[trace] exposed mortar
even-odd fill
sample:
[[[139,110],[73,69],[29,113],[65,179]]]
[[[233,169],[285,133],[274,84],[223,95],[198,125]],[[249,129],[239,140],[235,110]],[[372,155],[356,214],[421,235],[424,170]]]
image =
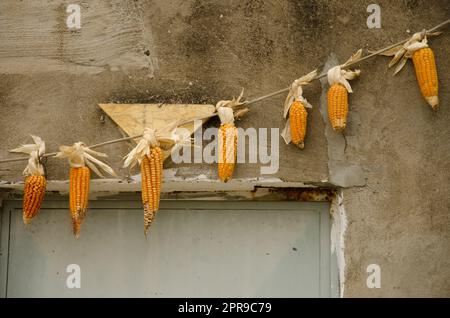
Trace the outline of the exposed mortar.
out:
[[[333,198],[330,211],[332,220],[331,235],[331,250],[332,256],[336,258],[337,262],[339,283],[339,296],[344,298],[345,280],[345,265],[346,267],[344,251],[345,253],[345,235],[347,227],[347,218],[343,201],[343,190],[338,190]]]
[[[327,104],[327,93],[329,86],[326,76],[325,78],[320,79],[322,90],[320,100],[320,111],[325,125],[324,134],[327,142],[328,160],[329,182],[337,186],[343,187],[362,186],[366,184],[364,173],[360,165],[351,163],[347,159],[345,155],[346,144],[345,135],[342,133],[335,132],[329,124]],[[335,54],[332,53],[327,60],[324,67],[324,71],[325,71],[339,64]],[[351,116],[351,110],[349,116]]]

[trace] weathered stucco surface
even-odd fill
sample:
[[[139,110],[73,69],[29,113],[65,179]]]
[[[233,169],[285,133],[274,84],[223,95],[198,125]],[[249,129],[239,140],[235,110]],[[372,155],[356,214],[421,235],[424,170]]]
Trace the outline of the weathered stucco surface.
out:
[[[316,68],[343,62],[358,48],[376,49],[395,42],[424,27],[429,27],[449,18],[450,8],[446,0],[375,1],[382,7],[382,29],[368,29],[366,6],[374,1],[183,1],[179,0],[132,1],[86,1],[82,2],[82,28],[78,31],[67,31],[65,24],[67,1],[22,1],[4,0],[0,4],[0,158],[11,157],[7,150],[29,141],[28,134],[37,134],[47,141],[49,151],[55,151],[58,145],[83,140],[87,145],[123,136],[110,118],[101,123],[98,102],[160,102],[211,103],[237,95],[243,86],[246,97],[251,98],[288,86],[292,80]],[[344,296],[450,296],[450,63],[449,59],[450,37],[448,28],[445,34],[430,41],[438,63],[441,109],[434,113],[420,96],[411,62],[395,78],[387,67],[388,58],[380,57],[361,63],[362,77],[352,82],[354,92],[350,98],[351,109],[348,127],[343,137],[330,130],[324,112],[324,90],[327,84],[316,82],[305,89],[305,95],[314,107],[309,116],[308,135],[305,150],[301,151],[280,141],[280,168],[278,174],[266,176],[280,181],[319,184],[328,182],[345,187],[342,193],[348,224],[345,240],[346,281]],[[242,127],[283,127],[282,110],[283,95],[251,106],[251,113],[237,124]],[[207,164],[181,165],[166,162],[166,168],[176,169],[175,178],[192,178],[201,175],[208,179],[216,179],[215,167]],[[129,173],[120,168],[120,161],[130,148],[130,143],[101,148],[109,155],[109,163],[124,177]],[[22,163],[0,165],[0,180],[14,182],[21,180]],[[372,263],[381,265],[382,289],[368,289],[366,267]],[[48,159],[48,177],[52,180],[67,179],[66,162]],[[259,164],[245,164],[236,169],[236,179],[259,178]],[[218,125],[215,118],[209,125]]]

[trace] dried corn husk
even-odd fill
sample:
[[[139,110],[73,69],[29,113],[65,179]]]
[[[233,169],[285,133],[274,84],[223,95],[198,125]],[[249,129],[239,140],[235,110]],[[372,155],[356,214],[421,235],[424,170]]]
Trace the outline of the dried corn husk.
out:
[[[41,138],[37,136],[31,135],[32,138],[35,143],[33,144],[26,144],[14,149],[10,150],[10,152],[21,153],[29,154],[30,156],[28,163],[26,167],[23,172],[23,175],[27,176],[34,175],[44,175],[44,167],[40,161],[40,157],[45,153],[45,142]]]
[[[104,177],[105,176],[100,172],[103,171],[113,176],[117,176],[113,169],[109,166],[103,162],[93,156],[104,157],[108,156],[104,153],[97,152],[91,149],[82,142],[77,142],[70,146],[60,146],[60,152],[57,153],[56,157],[61,158],[68,158],[69,163],[72,168],[78,168],[86,166],[86,165],[100,177]]]
[[[328,70],[327,75],[328,80],[330,87],[334,84],[342,84],[350,94],[353,92],[349,82],[347,81],[352,80],[360,75],[361,71],[357,69],[355,70],[350,70],[342,69],[349,64],[354,62],[360,59],[362,54],[362,50],[360,49],[347,60],[344,64],[336,66]]]
[[[243,89],[237,99],[235,97],[231,100],[222,100],[216,103],[216,108],[221,124],[234,124],[235,115],[233,112],[234,109],[245,104],[241,100],[243,96],[244,91]],[[248,112],[247,107],[236,112],[237,117],[241,117]]]
[[[130,151],[125,157],[123,168],[129,167],[132,168],[137,164],[141,164],[144,157],[149,155],[152,147],[160,147],[163,149],[169,149],[175,145],[189,143],[190,145],[190,140],[186,140],[181,134],[178,134],[174,131],[177,127],[177,123],[175,122],[165,128],[161,130],[157,130],[150,128],[145,128],[142,139],[138,142],[137,146]]]
[[[405,65],[407,60],[412,57],[413,53],[418,50],[428,47],[427,37],[440,35],[443,32],[437,32],[427,33],[424,29],[422,32],[418,32],[412,35],[410,39],[406,42],[389,50],[383,52],[378,55],[390,56],[394,56],[389,64],[389,68],[397,64],[397,67],[395,68],[394,75],[398,73]]]

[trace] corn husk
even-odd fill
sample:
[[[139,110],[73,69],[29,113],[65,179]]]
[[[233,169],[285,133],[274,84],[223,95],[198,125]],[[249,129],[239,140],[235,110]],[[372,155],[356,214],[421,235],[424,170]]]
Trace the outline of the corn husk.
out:
[[[233,111],[235,108],[240,106],[244,104],[241,100],[243,96],[244,90],[242,90],[240,96],[239,94],[238,98],[234,98],[231,100],[222,100],[216,103],[216,110],[218,114],[221,124],[234,124],[235,115]]]
[[[328,70],[327,75],[329,85],[331,86],[338,83],[343,85],[349,93],[353,92],[351,87],[349,81],[352,80],[360,75],[361,71],[357,69],[351,70],[344,69],[346,66],[357,61],[361,58],[362,54],[362,49],[360,49],[347,60],[344,64],[335,66]]]
[[[424,29],[422,32],[418,32],[412,35],[410,39],[405,43],[390,49],[379,54],[379,55],[390,56],[394,56],[392,60],[390,61],[388,66],[390,68],[397,64],[397,65],[394,71],[394,75],[401,71],[405,65],[407,60],[412,57],[413,53],[418,50],[428,47],[428,42],[427,37],[436,36],[440,35],[443,32],[435,32],[427,33]]]
[[[61,158],[67,158],[71,167],[74,168],[78,168],[86,166],[86,165],[100,177],[104,177],[101,171],[103,171],[113,176],[117,176],[117,175],[112,168],[103,162],[93,156],[103,157],[107,157],[106,153],[97,152],[91,149],[82,142],[78,142],[70,146],[60,146],[60,152],[57,153],[56,157]]]
[[[150,155],[151,147],[160,147],[163,149],[169,149],[176,145],[190,143],[190,139],[187,139],[180,134],[177,134],[175,131],[177,127],[177,123],[175,122],[160,130],[156,130],[152,128],[145,128],[142,139],[138,143],[125,157],[124,165],[123,166],[124,168],[128,167],[133,168],[136,164],[140,164],[145,156]]]
[[[14,149],[10,150],[10,152],[19,153],[24,153],[30,155],[27,165],[22,174],[26,176],[33,175],[44,175],[45,171],[43,166],[40,160],[40,156],[42,156],[45,152],[45,143],[39,136],[30,135],[35,143],[31,144],[26,144]]]

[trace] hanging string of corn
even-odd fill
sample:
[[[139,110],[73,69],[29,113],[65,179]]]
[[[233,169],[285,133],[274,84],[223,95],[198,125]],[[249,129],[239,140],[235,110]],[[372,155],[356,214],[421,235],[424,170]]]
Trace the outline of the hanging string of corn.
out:
[[[33,144],[26,144],[9,151],[13,152],[29,154],[30,157],[27,165],[23,172],[25,178],[25,182],[23,198],[23,220],[24,224],[30,223],[33,217],[35,217],[38,213],[44,197],[47,183],[45,176],[45,170],[43,165],[40,160],[40,155],[45,153],[45,142],[39,137],[32,135],[31,136],[34,142]]]
[[[285,120],[289,114],[289,117],[281,134],[287,145],[291,142],[301,149],[303,149],[307,130],[307,118],[308,114],[306,108],[312,108],[312,106],[303,96],[303,90],[302,86],[307,85],[317,76],[317,69],[294,81],[284,103],[284,111],[283,115]]]
[[[368,51],[371,53],[346,65],[347,68],[352,65],[369,59],[379,55],[385,55],[389,56],[394,55],[403,47],[405,43],[411,40],[410,38],[398,42],[376,51]],[[264,95],[253,99],[244,101],[241,105],[250,105],[261,101],[284,93],[289,91],[292,87],[287,87]],[[423,34],[422,42],[425,36],[435,36],[440,34],[443,32],[436,32],[437,30],[442,29],[450,25],[450,18],[421,33]],[[419,65],[428,64],[431,66],[433,65],[432,61],[434,57],[432,58],[429,52],[426,54],[417,54],[417,59],[416,63],[419,70]],[[142,137],[141,135],[137,135],[104,142],[91,146],[91,148],[98,147],[115,143],[122,142]],[[431,104],[436,104],[435,108],[439,102],[437,98],[437,84],[436,86],[436,99],[429,91],[425,96]],[[0,163],[5,163],[26,160],[28,160],[28,157],[19,157],[21,158],[0,159]],[[422,87],[427,87],[420,82],[427,83],[423,78],[427,78],[429,76],[422,76],[422,72],[424,75],[428,72],[417,71],[420,79],[419,84]],[[40,155],[43,157],[53,156],[57,153],[46,153]],[[205,119],[219,115],[215,113],[202,118]],[[318,80],[328,74],[323,74],[316,77],[315,80]],[[406,63],[406,60],[402,60],[402,63]],[[427,63],[420,62],[425,60]],[[428,90],[423,89],[425,93]],[[427,70],[428,68],[422,68]]]
[[[232,177],[236,163],[237,151],[237,144],[238,134],[237,129],[234,123],[235,115],[233,112],[233,108],[243,105],[241,101],[243,94],[243,90],[237,99],[219,101],[216,105],[216,110],[221,122],[218,132],[218,175],[220,180],[227,183]]]
[[[438,90],[438,77],[434,54],[432,50],[428,45],[427,36],[437,36],[441,34],[441,32],[437,32],[427,33],[424,29],[424,31],[413,34],[409,40],[404,44],[379,54],[387,56],[394,56],[388,65],[391,67],[397,64],[397,67],[395,68],[394,75],[398,73],[404,66],[409,58],[412,58],[416,74],[418,84],[422,95],[430,106],[434,109],[437,109],[439,105]]]
[[[360,70],[350,70],[342,69],[349,64],[354,64],[354,62],[360,59],[362,54],[362,48],[354,54],[344,64],[335,66],[327,71],[327,76],[330,87],[327,94],[328,111],[328,115],[331,126],[336,131],[343,131],[345,128],[347,123],[348,107],[348,93],[353,93],[352,89],[348,81],[352,80],[360,75]]]
[[[138,162],[141,169],[141,194],[144,211],[144,234],[147,235],[148,230],[159,208],[162,179],[163,177],[163,163],[164,159],[162,149],[169,149],[176,144],[183,143],[183,138],[175,132],[177,125],[175,123],[162,130],[157,130],[149,128],[145,128],[142,138],[134,149],[130,151],[125,158],[124,167],[133,168]]]
[[[60,146],[60,151],[55,156],[59,158],[67,158],[70,165],[69,188],[70,213],[71,213],[73,232],[77,238],[79,237],[81,225],[85,217],[88,206],[88,202],[90,181],[90,169],[95,172],[98,176],[103,178],[102,170],[107,173],[113,176],[117,176],[113,169],[103,162],[93,156],[103,157],[107,157],[106,154],[94,151],[81,142],[77,142],[70,146]]]

